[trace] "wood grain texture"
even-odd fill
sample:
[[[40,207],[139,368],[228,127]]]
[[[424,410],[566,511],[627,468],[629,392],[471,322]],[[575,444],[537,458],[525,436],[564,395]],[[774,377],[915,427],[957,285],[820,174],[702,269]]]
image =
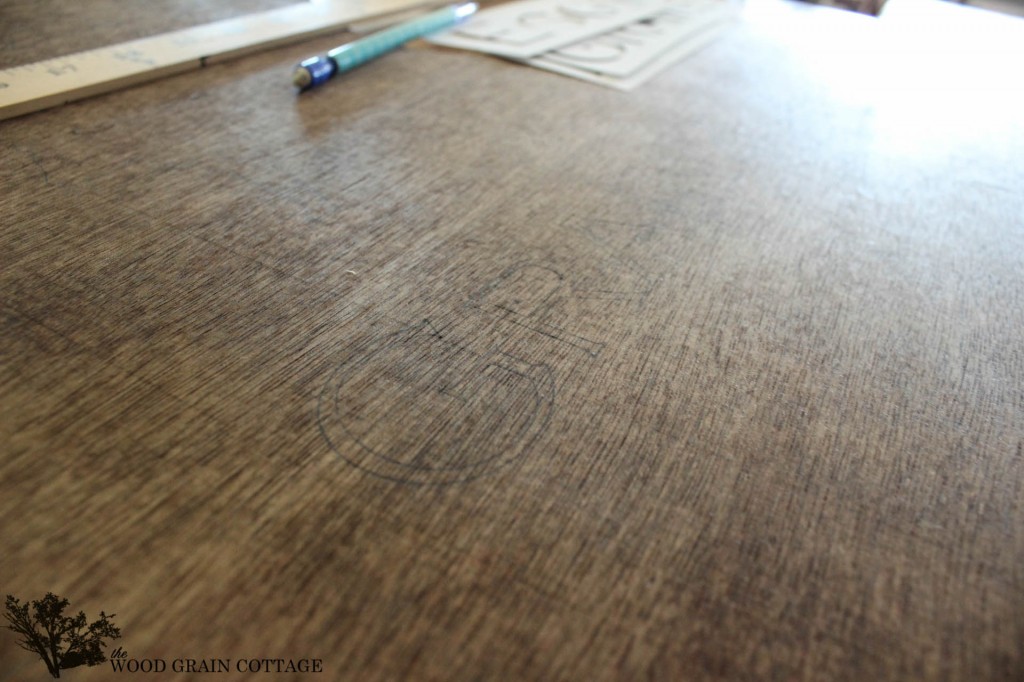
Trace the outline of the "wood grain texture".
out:
[[[321,658],[326,672],[269,679],[423,680],[1015,680],[1024,677],[1024,345],[1024,120],[1010,66],[967,51],[933,88],[932,67],[877,52],[883,21],[821,8],[754,2],[736,30],[629,96],[474,54],[415,44],[297,99],[289,86],[290,67],[334,39],[272,52],[0,124],[0,538],[0,593],[32,599],[54,590],[88,613],[116,612],[123,648],[136,658]],[[47,679],[44,667],[0,631],[0,681]],[[68,680],[110,680],[109,667],[68,670]],[[890,88],[880,63],[903,79]],[[153,679],[207,679],[168,673]]]
[[[149,0],[142,6],[126,7],[124,3],[102,2],[80,2],[70,3],[51,0],[5,0],[0,7],[0,68],[6,68],[185,28],[295,4],[300,0],[233,0],[229,2],[217,2],[213,0],[197,0],[190,2],[175,0]]]

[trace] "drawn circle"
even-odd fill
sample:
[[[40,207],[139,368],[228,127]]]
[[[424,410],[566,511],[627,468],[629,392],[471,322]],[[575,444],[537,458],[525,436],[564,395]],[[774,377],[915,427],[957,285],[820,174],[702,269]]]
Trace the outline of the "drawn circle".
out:
[[[471,480],[522,457],[549,423],[554,392],[551,368],[488,349],[478,352],[458,340],[445,336],[425,321],[357,345],[329,376],[318,399],[318,419],[322,434],[334,451],[350,464],[382,478],[410,484],[445,484]]]

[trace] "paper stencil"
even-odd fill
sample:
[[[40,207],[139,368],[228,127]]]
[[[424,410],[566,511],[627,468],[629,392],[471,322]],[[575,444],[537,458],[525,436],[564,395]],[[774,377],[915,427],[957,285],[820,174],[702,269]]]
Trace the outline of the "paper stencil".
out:
[[[673,0],[524,0],[489,8],[478,13],[465,23],[448,32],[431,37],[429,41],[445,46],[474,50],[516,59],[524,59],[604,33],[653,15],[673,4]]]

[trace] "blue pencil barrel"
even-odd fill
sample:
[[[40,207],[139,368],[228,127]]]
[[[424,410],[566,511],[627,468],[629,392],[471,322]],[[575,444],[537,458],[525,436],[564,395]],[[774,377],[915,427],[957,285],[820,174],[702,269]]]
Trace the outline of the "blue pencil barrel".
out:
[[[295,73],[294,83],[303,90],[318,86],[335,75],[352,69],[392,50],[411,40],[452,27],[474,13],[477,7],[474,2],[444,8],[411,21],[406,22],[331,50],[324,56],[314,57],[301,62]]]
[[[328,80],[332,77],[337,70],[337,65],[333,60],[326,56],[317,56],[305,60],[301,62],[298,68],[303,69],[309,74],[308,81],[303,88],[308,88],[315,87]]]

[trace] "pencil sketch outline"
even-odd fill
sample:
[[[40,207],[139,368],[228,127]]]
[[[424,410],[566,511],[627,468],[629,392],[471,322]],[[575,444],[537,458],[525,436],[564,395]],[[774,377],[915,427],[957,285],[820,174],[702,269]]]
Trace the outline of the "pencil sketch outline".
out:
[[[377,477],[412,485],[442,485],[469,481],[523,458],[547,427],[552,414],[556,391],[552,369],[544,363],[532,363],[490,347],[480,353],[426,319],[391,332],[377,344],[373,338],[350,349],[347,358],[335,366],[319,394],[316,417],[321,434],[334,452],[346,462]],[[354,409],[343,404],[345,386],[358,386],[363,405]],[[473,389],[497,391],[501,386],[511,398],[483,401]],[[394,452],[402,443],[399,431],[413,432],[414,451]],[[389,354],[402,356],[406,363],[385,364]],[[373,390],[381,394],[378,405],[371,404]],[[371,442],[373,438],[382,438],[387,448]],[[432,351],[434,358],[414,357]],[[398,413],[393,405],[396,401],[402,406]]]

